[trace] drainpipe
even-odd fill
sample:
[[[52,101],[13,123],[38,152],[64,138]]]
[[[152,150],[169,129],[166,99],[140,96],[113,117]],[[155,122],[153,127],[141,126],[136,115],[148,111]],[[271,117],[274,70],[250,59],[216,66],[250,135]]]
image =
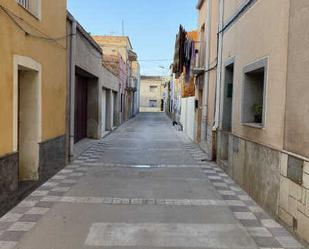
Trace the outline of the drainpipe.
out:
[[[223,40],[223,32],[219,32],[224,29],[223,28],[224,20],[223,21],[224,5],[224,1],[220,0],[219,11],[219,16],[218,37],[218,55],[217,53],[218,60],[216,89],[216,97],[215,116],[215,120],[213,128],[213,131],[217,131],[220,125],[219,126],[220,118],[220,109],[222,98],[223,90],[221,86],[222,84],[221,80],[222,78],[222,60]]]
[[[77,27],[77,23],[75,19],[73,19],[72,22],[71,31],[70,52],[70,102],[70,106],[69,110],[70,114],[70,118],[69,139],[69,157],[70,161],[73,159],[74,155],[74,148],[75,130],[74,132],[75,126],[75,74],[76,54],[76,41]]]
[[[205,42],[206,40],[205,59],[205,69],[204,76],[203,97],[203,101],[204,107],[202,110],[202,114],[201,135],[201,142],[203,145],[204,141],[206,145],[207,135],[207,122],[208,108],[209,88],[209,73],[208,68],[210,68],[210,39],[211,29],[210,31],[211,24],[210,26],[211,20],[211,0],[207,0],[207,10],[206,23],[205,28],[207,29],[206,32],[206,37]]]

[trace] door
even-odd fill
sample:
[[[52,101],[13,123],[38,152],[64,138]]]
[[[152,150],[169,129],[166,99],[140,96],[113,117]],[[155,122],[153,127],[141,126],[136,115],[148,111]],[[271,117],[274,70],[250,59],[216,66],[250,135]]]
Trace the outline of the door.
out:
[[[104,89],[102,89],[102,109],[101,107],[102,113],[101,128],[102,132],[102,136],[104,136],[106,129],[106,90]]]
[[[118,124],[118,116],[117,118],[118,112],[118,104],[117,106],[118,100],[118,93],[114,92],[113,93],[113,102],[114,100],[113,107],[113,126],[117,126]]]
[[[234,69],[234,65],[232,64],[227,66],[226,66],[225,70],[224,89],[223,111],[222,126],[222,130],[220,140],[220,160],[223,161],[227,162],[229,158],[229,152],[230,134],[232,130],[232,122],[233,100],[233,87]]]
[[[84,77],[77,75],[76,74],[75,97],[75,143],[81,140],[82,139],[87,137],[87,79]]]
[[[198,98],[197,115],[197,123],[196,136],[196,140],[199,144],[201,141],[201,131],[202,115],[202,110],[203,94],[203,90],[198,90]]]

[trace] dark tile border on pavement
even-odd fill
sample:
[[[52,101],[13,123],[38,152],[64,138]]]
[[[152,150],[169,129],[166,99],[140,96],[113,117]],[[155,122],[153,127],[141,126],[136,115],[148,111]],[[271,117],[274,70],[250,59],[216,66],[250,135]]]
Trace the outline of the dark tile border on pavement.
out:
[[[235,217],[246,229],[253,238],[260,249],[297,249],[306,248],[301,243],[296,240],[290,232],[266,213],[247,193],[234,182],[231,177],[224,172],[216,163],[203,161],[208,158],[207,154],[202,151],[199,146],[183,138],[183,141],[187,141],[184,147],[203,169],[204,174],[224,200],[231,202],[229,206]],[[233,201],[237,202],[239,205],[233,205]],[[177,133],[181,137],[187,135]]]

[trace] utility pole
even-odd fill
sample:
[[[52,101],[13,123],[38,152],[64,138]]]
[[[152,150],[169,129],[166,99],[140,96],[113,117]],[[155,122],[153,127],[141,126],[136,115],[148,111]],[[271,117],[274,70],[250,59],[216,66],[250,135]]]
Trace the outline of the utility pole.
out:
[[[126,35],[125,34],[125,26],[124,19],[122,19],[122,36]]]

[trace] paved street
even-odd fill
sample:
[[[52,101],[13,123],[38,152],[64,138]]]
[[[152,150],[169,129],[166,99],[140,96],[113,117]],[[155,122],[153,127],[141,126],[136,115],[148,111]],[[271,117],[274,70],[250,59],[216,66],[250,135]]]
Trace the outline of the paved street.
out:
[[[198,147],[189,141],[182,132],[176,131],[167,117],[161,113],[155,114],[143,113],[125,124],[86,152],[80,157],[33,193],[25,200],[0,220],[0,249],[14,248],[25,249],[94,249],[98,248],[115,249],[152,249],[157,248],[168,249],[189,248],[226,249],[288,248],[301,248],[300,244],[290,236],[286,230],[273,220],[260,208],[222,171],[213,163],[204,162],[205,156]]]

